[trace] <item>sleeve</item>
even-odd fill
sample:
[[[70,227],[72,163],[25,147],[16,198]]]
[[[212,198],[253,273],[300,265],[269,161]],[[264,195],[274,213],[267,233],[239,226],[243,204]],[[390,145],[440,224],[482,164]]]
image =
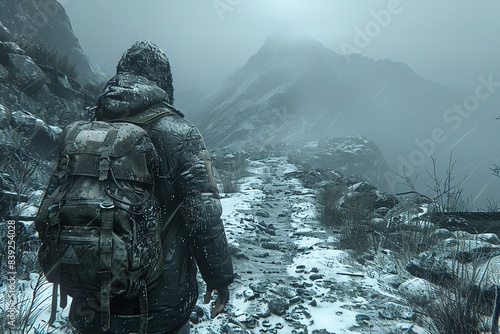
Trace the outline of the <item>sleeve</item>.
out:
[[[222,209],[209,155],[201,135],[197,129],[193,127],[184,141],[180,160],[178,165],[178,173],[175,182],[175,187],[181,194],[183,198],[181,209],[191,240],[191,248],[203,278],[210,289],[214,289],[231,284],[233,280],[233,268],[221,215]]]
[[[67,131],[67,127],[60,135],[58,139],[58,157],[54,162],[52,170],[50,179],[48,183],[41,201],[34,223],[36,232],[38,232],[39,237],[42,241],[45,240],[49,217],[49,207],[53,204],[55,191],[58,189],[59,184],[58,169],[58,165],[61,154],[62,146],[65,139],[68,129]]]
[[[46,233],[49,216],[49,208],[53,200],[52,195],[58,186],[58,178],[56,174],[57,170],[57,163],[56,161],[52,170],[52,175],[50,179],[39,207],[35,221],[35,229],[38,233],[39,237],[42,241],[46,239]]]

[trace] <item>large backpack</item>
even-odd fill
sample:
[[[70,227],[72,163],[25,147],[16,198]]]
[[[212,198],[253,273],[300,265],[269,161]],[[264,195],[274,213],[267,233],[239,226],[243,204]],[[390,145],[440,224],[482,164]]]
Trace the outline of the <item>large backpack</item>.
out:
[[[47,232],[39,252],[39,259],[44,273],[49,281],[54,283],[52,316],[49,322],[53,322],[57,303],[57,286],[61,291],[61,306],[66,307],[65,294],[80,300],[93,300],[100,306],[102,330],[107,331],[110,327],[110,300],[116,303],[139,300],[140,310],[140,332],[147,332],[147,289],[156,286],[163,269],[163,262],[161,238],[161,215],[159,202],[155,194],[155,180],[159,173],[159,160],[155,149],[146,131],[134,124],[123,122],[110,123],[99,121],[87,122],[79,121],[68,125],[61,135],[59,157],[53,178],[57,178],[57,189],[44,197],[40,209],[39,218],[47,224]]]

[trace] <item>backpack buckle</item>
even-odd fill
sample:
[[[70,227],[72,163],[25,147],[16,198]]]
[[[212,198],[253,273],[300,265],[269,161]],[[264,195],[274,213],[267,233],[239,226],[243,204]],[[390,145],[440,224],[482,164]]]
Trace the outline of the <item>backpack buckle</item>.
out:
[[[101,202],[99,205],[100,208],[105,210],[112,209],[115,207],[114,203],[112,202]]]

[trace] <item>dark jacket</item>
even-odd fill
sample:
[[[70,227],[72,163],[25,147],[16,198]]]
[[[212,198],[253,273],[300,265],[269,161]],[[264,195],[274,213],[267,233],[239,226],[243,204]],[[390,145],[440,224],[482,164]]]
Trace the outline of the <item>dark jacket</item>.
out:
[[[149,314],[148,333],[166,333],[183,325],[189,318],[197,299],[196,263],[210,290],[227,286],[233,282],[233,269],[221,216],[221,206],[209,156],[201,135],[195,126],[184,118],[182,113],[170,105],[172,98],[168,93],[153,81],[127,68],[119,69],[118,74],[108,82],[97,103],[96,116],[98,120],[113,121],[123,120],[137,124],[147,130],[160,158],[160,174],[157,186],[158,196],[161,201],[164,227],[162,236],[164,240],[170,229],[174,228],[175,236],[172,243],[165,245],[164,250],[165,257],[163,274],[158,285],[148,292]],[[70,313],[70,322],[84,333],[100,332],[100,315],[94,303],[83,300],[73,300]],[[116,305],[111,301],[111,327],[113,332],[134,331],[138,323],[139,303],[122,304]]]

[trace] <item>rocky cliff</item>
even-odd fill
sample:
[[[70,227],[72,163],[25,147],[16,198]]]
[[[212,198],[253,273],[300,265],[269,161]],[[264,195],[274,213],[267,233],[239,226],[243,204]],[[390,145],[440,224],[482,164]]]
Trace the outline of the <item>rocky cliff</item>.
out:
[[[0,4],[0,170],[5,175],[2,187],[12,191],[28,193],[36,189],[42,189],[45,185],[52,160],[55,156],[57,136],[61,128],[85,115],[85,108],[93,104],[98,90],[103,86],[105,78],[90,62],[83,52],[76,38],[73,34],[69,20],[60,4],[55,0],[32,0],[22,1],[2,0]]]

